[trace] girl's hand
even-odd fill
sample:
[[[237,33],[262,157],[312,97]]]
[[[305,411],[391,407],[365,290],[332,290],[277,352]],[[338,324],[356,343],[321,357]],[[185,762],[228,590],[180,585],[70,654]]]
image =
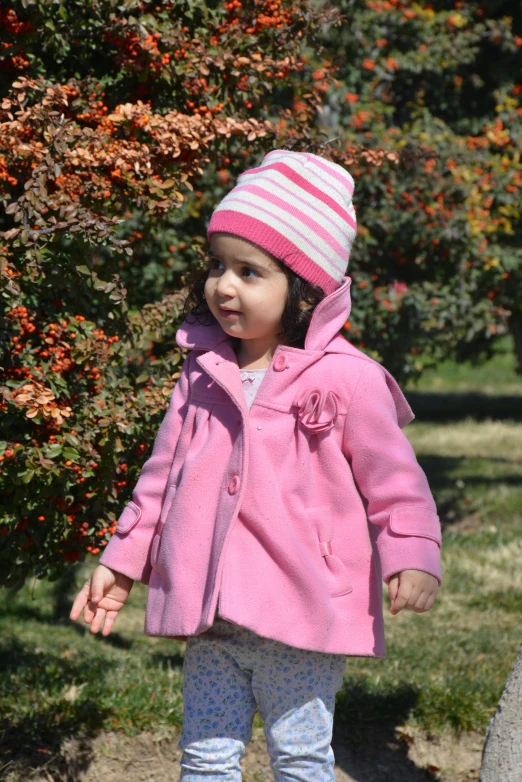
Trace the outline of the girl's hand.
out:
[[[395,615],[405,606],[418,613],[422,613],[429,610],[433,604],[439,587],[438,580],[433,576],[423,571],[408,569],[391,576],[388,585],[388,591],[391,602],[390,614]]]
[[[97,633],[104,621],[102,635],[107,636],[110,632],[118,614],[128,597],[134,581],[126,575],[117,572],[103,565],[98,565],[92,573],[75,599],[70,614],[70,619],[77,620],[83,608],[84,614],[84,622],[91,625],[91,633]]]

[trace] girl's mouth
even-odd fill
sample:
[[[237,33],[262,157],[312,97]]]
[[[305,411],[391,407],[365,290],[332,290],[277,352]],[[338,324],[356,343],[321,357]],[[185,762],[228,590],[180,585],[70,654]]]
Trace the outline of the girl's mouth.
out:
[[[219,311],[222,317],[226,318],[227,319],[232,319],[239,316],[242,313],[239,311],[231,310],[227,310],[220,307],[219,306]]]

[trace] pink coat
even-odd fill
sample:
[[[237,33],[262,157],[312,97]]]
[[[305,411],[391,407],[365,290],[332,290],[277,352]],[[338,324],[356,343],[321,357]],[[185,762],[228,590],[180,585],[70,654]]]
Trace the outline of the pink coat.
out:
[[[99,562],[148,585],[145,634],[183,639],[203,632],[213,624],[219,596],[219,615],[264,636],[301,648],[350,655],[384,657],[386,653],[383,628],[382,583],[402,569],[421,569],[441,580],[440,557],[441,530],[435,504],[426,477],[402,428],[415,417],[402,392],[388,370],[354,347],[338,332],[350,313],[350,277],[345,277],[342,286],[322,300],[312,315],[304,350],[279,344],[249,412],[231,340],[216,320],[211,327],[184,322],[176,334],[177,344],[190,349],[150,455]]]

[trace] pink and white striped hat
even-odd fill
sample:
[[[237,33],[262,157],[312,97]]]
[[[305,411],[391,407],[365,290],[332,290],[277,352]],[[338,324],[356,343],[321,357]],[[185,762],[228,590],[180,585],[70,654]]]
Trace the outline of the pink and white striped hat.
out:
[[[347,270],[350,253],[357,229],[355,212],[352,201],[355,180],[344,168],[317,155],[278,149],[266,154],[260,166],[247,170],[239,175],[236,186],[222,199],[212,214],[207,231],[208,239],[213,232],[221,231],[231,233],[251,241],[267,251],[306,280],[321,287],[328,295],[341,285]]]

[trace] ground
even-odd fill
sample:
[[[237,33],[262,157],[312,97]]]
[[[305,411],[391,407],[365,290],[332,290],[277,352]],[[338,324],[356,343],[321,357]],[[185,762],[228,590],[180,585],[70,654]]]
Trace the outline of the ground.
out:
[[[483,740],[480,734],[466,734],[458,740],[450,736],[430,739],[408,727],[407,731],[396,731],[392,737],[387,732],[379,735],[372,729],[371,734],[357,744],[335,729],[333,745],[336,761],[336,782],[470,782],[478,779]],[[178,782],[180,771],[179,761],[181,754],[177,739],[157,740],[150,732],[129,738],[122,733],[102,732],[92,741],[82,741],[78,739],[65,739],[62,744],[62,760],[60,773],[53,762],[52,774],[41,767],[36,774],[25,776],[33,782],[159,782]],[[274,782],[262,728],[255,728],[243,762],[243,782]]]

